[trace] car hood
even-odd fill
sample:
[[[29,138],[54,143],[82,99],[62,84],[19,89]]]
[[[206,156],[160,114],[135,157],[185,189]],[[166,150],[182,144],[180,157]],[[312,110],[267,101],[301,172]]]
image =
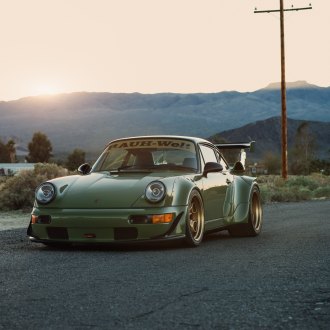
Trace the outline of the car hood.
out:
[[[157,180],[162,180],[166,186],[168,195],[172,193],[172,189],[175,178],[168,178],[164,179],[164,176],[158,175],[154,173],[129,173],[124,173],[112,174],[100,173],[93,173],[84,176],[76,175],[55,179],[50,181],[56,186],[56,197],[54,201],[47,205],[47,207],[58,208],[66,208],[70,209],[75,208],[122,208],[133,207],[135,203],[143,197],[147,185],[151,182]]]

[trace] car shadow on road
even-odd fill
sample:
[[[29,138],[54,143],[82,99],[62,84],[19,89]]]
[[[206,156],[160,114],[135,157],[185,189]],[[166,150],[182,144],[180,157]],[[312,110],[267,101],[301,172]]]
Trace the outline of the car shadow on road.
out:
[[[160,242],[129,242],[131,243],[123,242],[109,243],[105,244],[101,243],[97,244],[59,244],[55,243],[46,245],[41,243],[29,243],[30,245],[43,250],[52,251],[73,251],[101,251],[124,252],[144,251],[169,250],[174,250],[178,249],[182,250],[187,249],[194,249],[194,247],[188,247],[182,238],[181,240],[166,241]],[[214,242],[233,239],[228,233],[227,231],[223,231],[219,232],[205,235],[201,244],[198,248],[202,247],[206,247]]]

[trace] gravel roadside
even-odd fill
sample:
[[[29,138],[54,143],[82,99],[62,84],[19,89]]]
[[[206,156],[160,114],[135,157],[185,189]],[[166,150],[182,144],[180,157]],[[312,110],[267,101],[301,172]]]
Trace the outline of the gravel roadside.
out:
[[[22,228],[26,227],[27,229],[30,219],[30,213],[26,212],[27,213],[20,211],[10,211],[6,212],[2,211],[0,213],[0,231],[5,230],[13,229]]]

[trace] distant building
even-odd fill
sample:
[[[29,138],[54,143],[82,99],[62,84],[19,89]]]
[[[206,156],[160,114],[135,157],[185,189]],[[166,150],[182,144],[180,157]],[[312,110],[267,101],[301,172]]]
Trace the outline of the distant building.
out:
[[[0,163],[0,176],[5,176],[14,175],[23,170],[33,170],[35,164],[33,163]]]
[[[268,170],[265,168],[264,164],[262,164],[254,163],[253,165],[249,165],[248,167],[249,169],[250,175],[254,176],[257,175],[266,175],[268,174]]]

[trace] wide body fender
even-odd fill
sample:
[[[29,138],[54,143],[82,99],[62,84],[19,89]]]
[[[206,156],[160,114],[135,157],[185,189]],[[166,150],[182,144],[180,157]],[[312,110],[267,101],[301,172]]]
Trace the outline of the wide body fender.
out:
[[[249,218],[250,200],[253,187],[257,186],[259,190],[256,178],[252,177],[242,176],[236,176],[231,187],[228,188],[226,198],[224,205],[225,215],[225,219],[228,225],[240,223],[247,223]]]

